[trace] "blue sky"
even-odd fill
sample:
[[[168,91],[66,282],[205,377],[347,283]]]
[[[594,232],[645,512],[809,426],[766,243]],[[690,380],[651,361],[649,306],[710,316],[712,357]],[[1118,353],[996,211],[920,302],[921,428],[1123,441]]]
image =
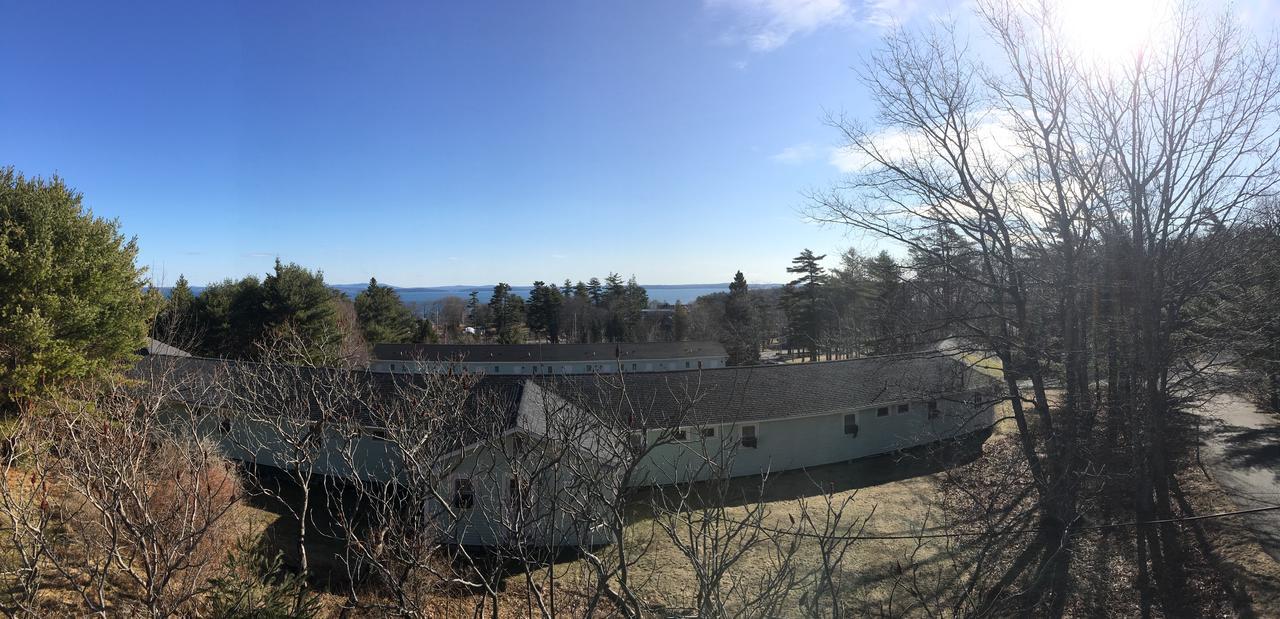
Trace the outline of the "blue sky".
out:
[[[892,20],[921,19],[927,12],[910,0],[857,4],[849,0],[717,0],[637,2],[383,3],[9,3],[0,27],[5,86],[0,93],[0,162],[29,175],[61,174],[99,215],[116,218],[141,246],[141,261],[165,284],[184,272],[194,284],[267,271],[276,256],[323,270],[331,283],[359,282],[371,276],[402,286],[581,279],[615,270],[650,284],[726,281],[740,268],[754,281],[783,282],[789,259],[805,247],[833,254],[850,244],[872,250],[871,241],[805,223],[798,212],[805,189],[826,187],[841,173],[829,160],[839,137],[822,122],[826,110],[868,115],[866,100],[852,70]]]

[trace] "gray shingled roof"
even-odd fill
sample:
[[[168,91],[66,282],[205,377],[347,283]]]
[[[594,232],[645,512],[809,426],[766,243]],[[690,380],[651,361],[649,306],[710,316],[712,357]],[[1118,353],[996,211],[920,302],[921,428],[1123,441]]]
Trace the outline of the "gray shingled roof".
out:
[[[934,353],[930,355],[879,357],[818,363],[741,367],[695,371],[641,373],[605,376],[559,376],[530,378],[580,405],[601,414],[614,410],[636,427],[730,423],[820,414],[898,402],[926,400],[971,390],[991,388],[991,380],[951,357]]]
[[[701,342],[647,343],[556,344],[518,344],[508,345],[488,344],[466,345],[402,344],[375,344],[373,352],[373,359],[391,361],[449,361],[479,363],[494,362],[603,362],[617,359],[629,361],[638,360],[726,356],[725,349],[719,342]]]
[[[824,414],[899,402],[924,400],[976,390],[990,391],[994,381],[952,357],[935,353],[928,355],[881,357],[819,363],[744,367],[688,371],[523,377],[517,376],[488,376],[480,378],[467,398],[463,423],[471,429],[464,434],[479,441],[475,427],[494,433],[517,426],[538,434],[548,423],[543,414],[566,414],[566,404],[599,420],[613,420],[635,427],[734,423]],[[287,388],[256,389],[268,399],[254,405],[295,411],[313,401],[316,410],[361,409],[378,398],[396,398],[431,377],[423,375],[290,367],[282,373],[295,383]],[[258,364],[212,359],[154,356],[145,358],[134,368],[134,377],[151,380],[180,380],[183,397],[195,403],[236,409],[238,395],[218,386],[245,384],[267,368]],[[360,396],[348,397],[333,385],[356,386]],[[486,422],[476,424],[477,416],[487,416]],[[346,397],[340,401],[318,399]],[[237,382],[227,381],[235,373]]]

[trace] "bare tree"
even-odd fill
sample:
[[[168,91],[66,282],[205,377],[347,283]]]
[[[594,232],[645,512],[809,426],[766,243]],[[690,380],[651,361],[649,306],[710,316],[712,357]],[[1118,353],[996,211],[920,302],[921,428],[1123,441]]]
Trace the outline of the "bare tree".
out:
[[[1093,440],[1100,420],[1118,437],[1116,453],[1128,453],[1134,513],[1140,520],[1171,516],[1170,487],[1176,448],[1173,415],[1206,369],[1221,362],[1221,342],[1199,338],[1186,310],[1213,292],[1209,277],[1236,253],[1222,251],[1244,211],[1276,189],[1278,79],[1275,45],[1255,43],[1227,16],[1215,19],[1185,8],[1173,11],[1169,38],[1105,69],[1087,62],[1067,43],[1052,4],[994,1],[981,4],[976,14],[997,54],[988,62],[945,27],[921,34],[894,31],[861,75],[878,106],[876,129],[839,117],[832,120],[863,169],[832,191],[814,196],[813,218],[875,233],[929,256],[933,250],[921,240],[928,229],[943,225],[976,247],[977,270],[950,269],[950,276],[980,292],[976,303],[950,320],[949,331],[1001,360],[1023,456],[1035,488],[1038,534],[989,592],[989,608],[1035,608],[1059,616],[1066,610],[1073,550],[1072,529],[1089,508]],[[1169,526],[1139,528],[1139,586],[1145,594],[1151,569],[1168,604],[1178,595],[1176,530]],[[1005,594],[1014,579],[1029,584],[1016,597]],[[1050,402],[1049,386],[1061,385],[1062,401]]]
[[[46,423],[50,424],[48,457],[60,490],[58,516],[64,534],[44,543],[43,557],[90,611],[101,614],[125,607],[130,596],[150,616],[165,617],[183,612],[209,588],[208,580],[223,554],[221,545],[228,540],[227,517],[240,500],[240,482],[234,469],[210,443],[200,441],[186,431],[183,419],[191,412],[176,394],[181,385],[172,381],[165,360],[145,367],[141,382],[114,385],[105,392],[95,390],[50,404]]]

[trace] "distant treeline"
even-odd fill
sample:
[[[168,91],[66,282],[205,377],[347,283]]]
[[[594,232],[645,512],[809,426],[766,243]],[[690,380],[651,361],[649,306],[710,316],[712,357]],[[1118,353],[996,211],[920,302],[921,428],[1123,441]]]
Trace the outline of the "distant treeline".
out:
[[[508,343],[531,342],[570,343],[717,340],[727,347],[731,364],[758,364],[763,348],[782,348],[812,360],[897,352],[920,344],[921,325],[944,322],[969,304],[961,279],[944,275],[973,262],[974,248],[945,228],[931,231],[930,251],[912,249],[904,265],[884,251],[870,259],[851,249],[841,254],[839,266],[829,271],[820,264],[826,257],[805,249],[787,270],[797,277],[782,287],[752,289],[739,271],[726,292],[703,295],[689,305],[652,303],[644,287],[615,273],[585,281],[534,282],[526,297],[504,282],[496,285],[486,303],[475,290],[467,297],[449,296],[426,305],[406,305],[395,289],[372,280],[354,299],[324,283],[323,273],[278,260],[271,274],[213,283],[196,296],[183,276],[178,279],[153,330],[156,337],[206,356],[253,359],[262,341],[289,336],[301,355],[314,360],[365,357],[372,343]]]

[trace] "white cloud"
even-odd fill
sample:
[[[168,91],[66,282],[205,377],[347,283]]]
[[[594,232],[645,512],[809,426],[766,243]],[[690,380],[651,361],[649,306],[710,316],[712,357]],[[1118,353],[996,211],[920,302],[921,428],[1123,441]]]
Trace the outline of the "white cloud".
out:
[[[769,158],[776,162],[791,165],[796,165],[813,160],[818,154],[817,150],[812,144],[802,143],[786,147]]]
[[[807,34],[827,25],[848,20],[852,13],[845,0],[705,0],[705,5],[711,9],[733,13],[739,23],[730,34],[726,35],[727,40],[746,43],[753,50],[767,52],[783,46],[794,36]]]
[[[859,21],[880,28],[891,28],[902,24],[911,14],[915,12],[916,4],[914,0],[870,0],[863,5],[859,15]]]
[[[994,162],[1008,162],[1026,154],[1018,135],[1009,128],[1013,120],[998,112],[990,112],[974,126],[972,134],[977,151]],[[871,142],[880,155],[889,160],[905,160],[912,157],[929,158],[934,156],[930,143],[921,136],[898,129],[886,129],[871,135]],[[828,163],[843,172],[850,173],[862,171],[866,166],[873,163],[872,159],[861,150],[851,146],[842,146],[828,150]]]
[[[768,52],[782,47],[793,38],[806,35],[826,27],[863,25],[875,28],[887,28],[899,25],[916,13],[921,2],[928,4],[933,0],[704,0],[704,5],[712,11],[729,15],[733,24],[720,40],[733,45],[744,44],[756,52]],[[734,63],[735,68],[744,69],[746,62]]]

